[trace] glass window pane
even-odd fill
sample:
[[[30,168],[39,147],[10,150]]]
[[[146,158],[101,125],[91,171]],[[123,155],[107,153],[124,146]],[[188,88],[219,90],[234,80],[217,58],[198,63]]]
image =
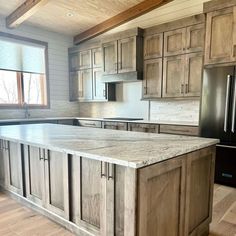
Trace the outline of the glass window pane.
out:
[[[45,76],[40,74],[23,73],[24,94],[24,102],[28,103],[26,104],[45,105],[44,99],[45,83]]]
[[[17,72],[0,70],[0,104],[18,104],[19,100],[18,101],[18,96],[17,79]]]

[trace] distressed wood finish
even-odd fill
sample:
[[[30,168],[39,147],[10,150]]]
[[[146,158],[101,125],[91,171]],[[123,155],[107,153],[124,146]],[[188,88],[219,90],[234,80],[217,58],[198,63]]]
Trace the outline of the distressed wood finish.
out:
[[[127,22],[154,9],[166,4],[172,1],[173,0],[146,0],[142,2],[111,18],[87,30],[74,37],[74,44],[78,44],[86,40],[90,39],[99,35],[122,24]]]
[[[46,150],[44,159],[45,161],[45,184],[46,200],[45,204],[47,209],[52,212],[64,218],[65,219],[69,220],[69,185],[68,180],[69,182],[68,171],[68,155],[60,152]]]
[[[69,68],[70,72],[76,71],[79,70],[80,65],[79,62],[79,53],[77,52],[73,53],[69,53]]]
[[[1,186],[5,187],[6,183],[6,163],[5,148],[5,140],[0,140],[0,186]]]
[[[131,72],[136,71],[136,36],[134,37],[132,37],[118,40],[118,72],[120,73]]]
[[[85,69],[89,69],[92,68],[92,62],[91,58],[92,60],[91,55],[92,55],[91,52],[92,54],[91,50],[87,50],[79,52],[79,69],[81,70]]]
[[[102,44],[103,62],[103,73],[106,74],[116,74],[118,71],[118,63],[117,65],[118,58],[117,49],[118,51],[118,46],[117,41],[113,41],[111,42],[110,42]]]
[[[99,100],[104,101],[105,101],[107,96],[106,97],[107,89],[107,84],[101,81],[102,77],[102,69],[100,68],[95,68],[97,69],[93,69],[93,99],[99,101]]]
[[[184,218],[185,192],[185,174],[186,169],[185,156],[179,158],[138,170],[138,175],[139,180],[138,195],[138,236],[155,235],[175,235],[182,236],[184,231]]]
[[[186,235],[196,236],[199,235],[208,235],[209,231],[209,225],[212,219],[213,192],[213,188],[211,187],[214,183],[215,152],[215,148],[206,148],[188,155],[192,157],[187,159],[187,181],[186,190],[187,194],[186,203],[186,226],[185,231]],[[199,207],[199,202],[201,202],[201,207]]]
[[[183,135],[198,136],[199,130],[199,128],[195,126],[185,126],[169,125],[160,125],[160,133],[175,134]]]
[[[7,15],[6,22],[7,27],[12,28],[19,26],[22,23],[30,17],[46,4],[50,1],[48,0],[27,0],[8,16]]]
[[[80,101],[87,100],[92,100],[92,82],[93,84],[92,77],[92,69],[87,69],[83,70],[80,70],[78,73],[78,100],[82,100]]]
[[[164,56],[172,56],[182,54],[185,52],[186,48],[186,28],[181,28],[183,29],[178,29],[164,33]]]
[[[92,49],[92,62],[93,68],[97,68],[100,67],[98,68],[102,67],[102,51],[100,47],[98,48],[96,48]]]
[[[179,55],[177,56],[170,57],[166,57],[164,58],[163,73],[163,87],[162,96],[165,97],[183,97],[184,93],[184,80],[185,60],[185,55]]]
[[[122,130],[126,130],[128,129],[128,125],[127,122],[117,122],[107,121],[103,121],[103,128],[106,129]]]
[[[203,23],[201,24],[199,24],[187,27],[186,30],[186,53],[191,53],[196,52],[203,51],[204,47],[205,39],[205,24]]]
[[[236,40],[235,25],[235,21],[236,7],[230,7],[232,8],[227,8],[207,13],[206,32],[205,56],[205,60],[204,65],[212,64],[225,63],[235,62],[236,58]]]
[[[100,121],[86,120],[78,120],[78,124],[79,126],[90,127],[98,128],[102,128],[102,122]]]
[[[77,72],[70,72],[69,75],[69,97],[70,101],[78,101],[79,97],[78,83],[79,73],[79,72],[75,71]]]
[[[184,96],[186,97],[190,96],[188,97],[200,96],[201,90],[201,85],[203,69],[203,57],[202,52],[198,52],[200,53],[194,53],[186,54],[186,59],[185,66],[186,64],[185,71],[185,83]]]
[[[143,90],[143,98],[160,98],[162,94],[161,92],[162,90],[162,64],[163,66],[162,58],[158,58],[158,59],[145,60],[144,63],[144,71]]]
[[[154,133],[159,133],[159,125],[157,124],[150,124],[134,123],[128,123],[128,130],[131,131],[139,132]]]
[[[28,199],[33,202],[40,206],[44,206],[45,202],[45,180],[44,159],[44,154],[45,150],[37,147],[30,146],[24,145],[24,159],[25,171],[26,195],[27,199]]]
[[[7,188],[11,191],[20,195],[23,195],[23,169],[21,150],[21,146],[19,143],[11,142],[6,142],[6,146],[5,149],[6,153],[5,153],[8,158],[7,163],[7,170],[9,177],[7,185]]]
[[[162,57],[163,53],[163,33],[158,33],[160,34],[149,35],[144,37],[144,60],[156,58]]]

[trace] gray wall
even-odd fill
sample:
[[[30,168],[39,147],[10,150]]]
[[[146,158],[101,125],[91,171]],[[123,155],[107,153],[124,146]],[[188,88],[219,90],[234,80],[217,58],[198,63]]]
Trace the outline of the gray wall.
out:
[[[148,101],[140,101],[142,94],[142,82],[136,82],[132,83],[117,84],[117,96],[118,100],[117,102],[99,103],[83,103],[79,104],[79,115],[83,117],[135,117],[140,117],[148,120],[148,114],[150,111],[150,119],[155,120],[185,121],[189,121],[198,122],[199,116],[199,99],[191,100],[167,101],[163,100],[150,102],[150,108]]]
[[[68,47],[72,46],[72,37],[70,37],[55,33],[44,30],[39,28],[26,25],[22,25],[18,28],[13,30],[6,29],[4,19],[0,18],[0,31],[43,41],[48,42],[49,62],[49,72],[50,94],[50,102],[51,104],[50,109],[34,109],[30,110],[31,117],[40,117],[67,116],[78,116],[79,112],[78,103],[73,103],[69,102],[68,67],[68,57],[67,53]],[[0,109],[0,119],[9,118],[20,118],[24,117],[24,111],[20,109]]]

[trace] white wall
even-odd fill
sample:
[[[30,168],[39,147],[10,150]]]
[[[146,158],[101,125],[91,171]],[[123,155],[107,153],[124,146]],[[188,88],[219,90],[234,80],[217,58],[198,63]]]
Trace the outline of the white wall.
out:
[[[43,41],[48,42],[49,74],[50,98],[50,109],[34,109],[30,110],[31,117],[44,117],[67,116],[78,116],[79,111],[78,107],[78,103],[73,103],[69,102],[69,94],[68,71],[68,47],[73,46],[72,37],[66,36],[59,34],[47,31],[36,27],[25,25],[21,25],[19,28],[11,30],[6,28],[4,19],[0,17],[0,31],[22,36]],[[20,118],[24,117],[24,111],[20,109],[0,109],[0,119],[11,118]]]

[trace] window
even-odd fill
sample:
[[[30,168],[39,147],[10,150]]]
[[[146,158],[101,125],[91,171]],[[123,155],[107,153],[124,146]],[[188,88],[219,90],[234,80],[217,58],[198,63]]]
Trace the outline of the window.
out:
[[[30,40],[30,42],[3,36],[3,33],[0,33],[0,106],[9,107],[21,107],[25,104],[32,107],[46,107],[48,104],[47,84],[46,67],[46,57],[45,53],[46,53],[47,44],[46,43]]]

